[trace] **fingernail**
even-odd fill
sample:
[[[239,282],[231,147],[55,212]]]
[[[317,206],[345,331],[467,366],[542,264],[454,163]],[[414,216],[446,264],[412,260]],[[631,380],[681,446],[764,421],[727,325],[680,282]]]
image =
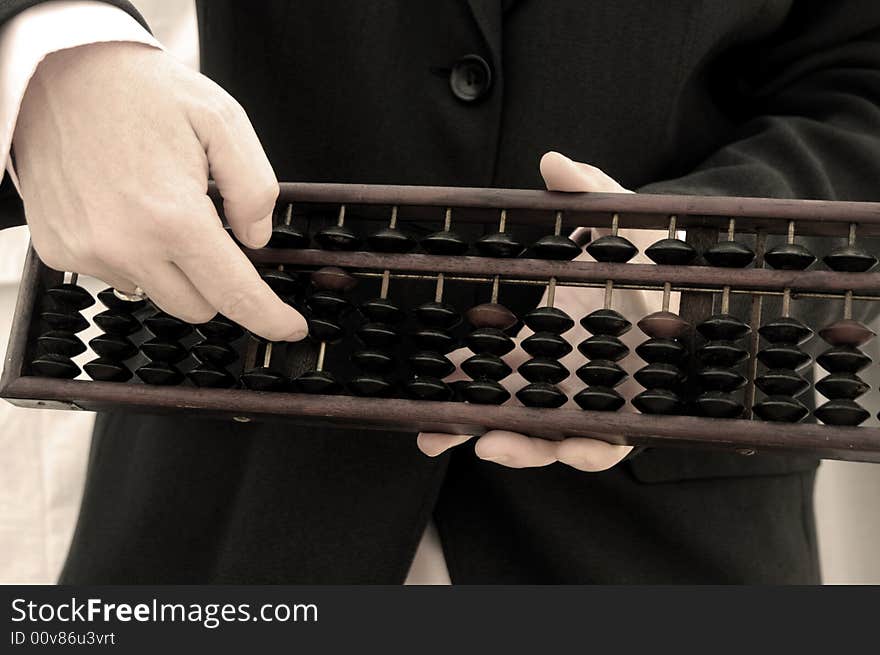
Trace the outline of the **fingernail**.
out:
[[[482,457],[483,460],[503,465],[507,464],[511,461],[509,456],[503,455],[499,455],[491,457]]]
[[[245,237],[249,246],[256,248],[260,248],[266,245],[271,237],[272,227],[271,214],[270,216],[248,226],[245,231]]]
[[[284,341],[288,341],[293,342],[302,340],[308,335],[308,331],[304,330],[298,329],[283,339]]]

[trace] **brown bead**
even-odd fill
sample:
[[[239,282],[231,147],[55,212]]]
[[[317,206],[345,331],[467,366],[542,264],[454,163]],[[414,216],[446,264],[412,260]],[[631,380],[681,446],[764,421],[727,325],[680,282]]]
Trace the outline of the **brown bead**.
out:
[[[352,288],[357,284],[357,280],[343,269],[337,267],[329,266],[317,270],[312,273],[311,278],[314,285],[320,289],[330,290],[343,292]]]
[[[863,324],[852,319],[842,319],[822,329],[819,333],[822,339],[834,346],[839,346],[844,345],[858,347],[872,339],[876,335],[873,331]]]
[[[471,308],[466,313],[467,320],[476,328],[480,328],[489,327],[504,330],[509,328],[516,324],[517,320],[516,316],[509,309],[498,303],[485,303]]]
[[[658,311],[642,318],[638,323],[638,327],[649,337],[657,338],[674,339],[683,336],[689,329],[689,323],[674,313],[667,311]]]

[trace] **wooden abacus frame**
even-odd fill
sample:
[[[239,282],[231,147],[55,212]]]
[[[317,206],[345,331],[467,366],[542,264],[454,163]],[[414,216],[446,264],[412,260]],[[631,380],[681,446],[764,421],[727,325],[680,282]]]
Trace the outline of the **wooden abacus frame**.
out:
[[[751,420],[651,415],[623,412],[592,412],[579,409],[537,409],[511,405],[493,406],[383,398],[381,416],[376,411],[377,399],[181,386],[168,387],[45,378],[26,374],[29,346],[35,340],[37,302],[45,289],[61,281],[63,274],[47,268],[31,249],[26,262],[0,388],[0,396],[20,406],[86,410],[124,410],[155,413],[185,412],[244,422],[267,419],[410,432],[421,430],[479,434],[489,428],[514,430],[553,439],[575,436],[595,437],[612,443],[731,449],[745,456],[757,452],[806,453],[825,458],[880,462],[880,428],[778,423]],[[610,215],[618,214],[620,228],[667,229],[672,214],[690,242],[702,247],[714,243],[733,217],[738,231],[756,233],[758,257],[755,268],[736,269],[734,292],[751,294],[753,319],[759,317],[762,298],[786,288],[799,297],[845,298],[880,301],[880,273],[769,270],[761,267],[765,235],[786,233],[789,221],[797,221],[799,234],[846,237],[851,224],[857,224],[860,236],[880,236],[880,203],[624,194],[572,193],[498,189],[283,183],[279,202],[320,207],[355,206],[360,215],[386,216],[389,206],[405,208],[407,218],[438,220],[438,208],[454,207],[456,222],[496,223],[499,209],[507,209],[511,223],[552,225],[556,212],[563,212],[565,227],[608,227]],[[731,285],[731,268],[582,262],[315,250],[272,249],[246,252],[256,265],[283,264],[293,267],[339,266],[355,270],[355,275],[381,276],[374,271],[390,270],[393,277],[435,278],[440,271],[453,279],[490,283],[497,274],[505,283],[543,285],[554,276],[560,285],[603,286],[610,278],[617,288],[662,289],[666,282],[682,294],[680,315],[693,324],[711,314],[712,295]],[[755,360],[759,340],[754,332],[748,348],[752,364]],[[745,392],[754,399],[754,373]]]

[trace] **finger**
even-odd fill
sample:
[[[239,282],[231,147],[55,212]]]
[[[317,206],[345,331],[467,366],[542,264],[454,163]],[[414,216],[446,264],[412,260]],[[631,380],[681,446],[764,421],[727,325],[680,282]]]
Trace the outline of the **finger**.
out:
[[[546,466],[557,461],[556,453],[557,443],[543,439],[533,438],[517,433],[500,430],[494,430],[486,433],[476,442],[475,449],[476,454],[482,459],[513,468],[522,468]]]
[[[188,278],[173,263],[165,262],[154,266],[144,275],[142,280],[124,289],[112,284],[121,291],[133,291],[135,286],[140,286],[154,304],[163,311],[189,323],[198,324],[210,320],[216,313],[215,309],[199,292]]]
[[[552,151],[545,154],[540,161],[540,170],[548,190],[572,192],[628,192],[618,182],[596,167],[583,163],[574,161],[557,152]]]
[[[248,247],[259,248],[265,246],[271,236],[272,226],[272,214],[279,192],[278,182],[272,167],[245,111],[235,100],[224,91],[211,83],[217,99],[212,111],[193,112],[190,118],[206,154],[211,174],[223,199],[225,215],[237,238]]]
[[[210,201],[206,200],[214,219],[201,219],[198,244],[181,244],[174,260],[200,293],[215,310],[257,335],[272,341],[299,341],[308,334],[308,327],[304,318],[294,309],[282,301],[260,277],[253,265],[220,225]]]
[[[419,433],[417,440],[418,448],[426,455],[430,457],[436,457],[451,448],[461,444],[472,438],[472,435],[457,435],[442,433]]]
[[[614,466],[626,457],[633,448],[629,446],[615,445],[598,440],[586,438],[568,438],[559,443],[557,455],[559,461],[579,470],[589,472],[596,472],[605,470]]]

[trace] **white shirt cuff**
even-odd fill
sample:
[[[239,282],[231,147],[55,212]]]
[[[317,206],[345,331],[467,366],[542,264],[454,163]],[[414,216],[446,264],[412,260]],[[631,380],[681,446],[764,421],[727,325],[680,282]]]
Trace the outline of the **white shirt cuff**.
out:
[[[21,104],[29,82],[40,62],[50,53],[92,43],[123,41],[144,43],[158,48],[162,47],[137,20],[120,8],[95,0],[52,0],[31,7],[17,15],[0,28],[0,156],[4,164],[0,171],[0,182],[6,169],[18,189],[18,182],[10,155],[11,144]]]

